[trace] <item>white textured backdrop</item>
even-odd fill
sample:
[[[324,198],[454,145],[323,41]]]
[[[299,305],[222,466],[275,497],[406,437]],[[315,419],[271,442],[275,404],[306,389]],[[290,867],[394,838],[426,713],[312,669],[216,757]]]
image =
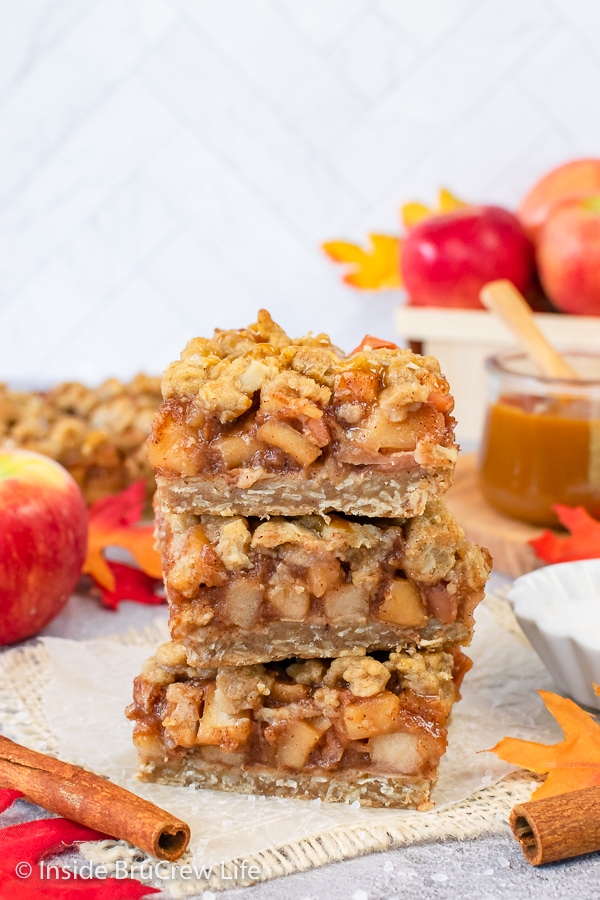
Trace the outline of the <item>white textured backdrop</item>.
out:
[[[593,0],[154,0],[21,0],[0,5],[0,379],[38,381],[73,378],[94,382],[106,376],[161,370],[193,335],[251,322],[259,305],[267,306],[291,333],[326,329],[347,350],[367,331],[392,335],[392,310],[400,294],[358,295],[339,284],[339,272],[319,253],[320,241],[333,237],[361,238],[369,230],[396,230],[399,202],[414,198],[432,202],[441,183],[468,199],[514,205],[533,179],[549,167],[574,156],[600,154],[600,4]]]

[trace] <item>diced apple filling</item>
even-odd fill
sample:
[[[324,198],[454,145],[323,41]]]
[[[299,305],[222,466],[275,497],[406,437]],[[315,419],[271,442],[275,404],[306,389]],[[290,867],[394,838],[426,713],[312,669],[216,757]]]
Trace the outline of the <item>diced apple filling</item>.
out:
[[[212,550],[208,547],[209,543],[202,525],[197,525],[190,528],[186,534],[184,544],[174,563],[168,570],[166,574],[166,581],[168,589],[181,593],[184,597],[191,598],[197,595],[199,585],[214,586],[222,585],[224,574],[222,567]]]
[[[289,723],[278,741],[277,758],[278,763],[287,768],[298,770],[305,766],[311,752],[320,740],[322,732],[305,720],[296,720]]]
[[[245,629],[253,627],[258,622],[263,593],[263,588],[257,580],[248,578],[240,578],[233,581],[227,589],[226,600],[227,612],[231,623]]]
[[[184,476],[197,474],[199,466],[199,452],[192,429],[188,428],[168,418],[154,420],[155,424],[147,445],[148,459],[152,467],[156,469],[174,472]]]
[[[368,744],[371,761],[379,770],[393,773],[416,774],[424,762],[420,747],[421,741],[418,736],[407,733],[392,733],[378,735],[371,737]]]
[[[368,616],[368,599],[365,591],[351,584],[343,584],[327,592],[323,599],[326,618],[328,622],[338,624],[347,623],[352,624],[366,621]]]
[[[291,703],[297,703],[304,699],[308,696],[308,686],[295,683],[288,683],[279,681],[275,681],[271,689],[271,697],[278,702]]]
[[[231,710],[231,706],[224,694],[214,683],[207,687],[203,713],[199,723],[196,738],[196,744],[220,745],[224,749],[235,749],[249,737],[251,730],[251,723],[250,714],[245,711],[233,714]]]
[[[413,418],[411,414],[402,422],[392,422],[383,415],[381,410],[376,409],[365,423],[364,429],[360,442],[368,450],[376,451],[383,450],[408,451],[416,449],[417,435]]]
[[[376,611],[375,615],[379,620],[407,627],[421,627],[427,623],[427,617],[417,588],[407,579],[399,578],[394,578],[385,594],[383,602]]]
[[[336,402],[350,402],[369,403],[375,400],[380,387],[380,379],[378,373],[369,371],[349,370],[336,375],[334,381],[334,398]]]
[[[321,455],[321,450],[305,436],[286,423],[271,420],[260,427],[257,433],[258,438],[265,443],[278,448],[285,452],[301,466],[308,466]]]
[[[349,704],[343,709],[343,719],[347,735],[352,740],[358,740],[393,731],[397,726],[396,717],[400,708],[400,699],[390,691],[383,691],[380,695]]]
[[[255,453],[264,447],[261,442],[249,436],[231,435],[226,437],[222,437],[214,446],[218,449],[228,469],[233,469],[250,463]]]
[[[282,621],[293,621],[297,622],[304,621],[308,614],[310,606],[310,593],[300,585],[295,585],[291,580],[269,586],[267,590],[267,597],[270,603],[277,612]]]
[[[322,418],[309,417],[305,424],[305,430],[310,440],[316,444],[320,448],[326,447],[331,442],[331,434],[326,424]],[[320,415],[322,416],[321,410]]]
[[[135,743],[141,758],[143,758],[146,764],[163,763],[165,756],[165,747],[159,734],[155,732],[147,733],[143,733],[140,729],[135,736]]]
[[[323,596],[325,592],[339,584],[341,577],[341,568],[339,560],[332,556],[315,557],[314,563],[307,570],[306,575],[308,587],[310,591],[315,597],[319,598]]]
[[[433,391],[428,395],[428,400],[438,412],[445,413],[451,413],[454,408],[454,398],[449,394],[444,394]]]
[[[205,744],[198,747],[201,754],[202,759],[210,763],[220,765],[224,764],[229,766],[236,767],[242,766],[247,761],[246,748],[238,751],[232,750],[227,751],[218,746]]]
[[[167,701],[172,707],[163,721],[163,726],[168,737],[178,746],[189,748],[195,745],[199,722],[199,709],[204,693],[203,689],[180,683],[174,683],[168,686],[166,694]]]

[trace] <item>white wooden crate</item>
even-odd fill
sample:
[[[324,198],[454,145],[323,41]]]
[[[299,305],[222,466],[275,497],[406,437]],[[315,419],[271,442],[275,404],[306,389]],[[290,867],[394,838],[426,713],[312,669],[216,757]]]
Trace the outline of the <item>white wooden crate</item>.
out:
[[[501,350],[516,347],[515,339],[503,323],[487,311],[414,307],[404,306],[395,311],[395,325],[397,332],[404,340],[422,342],[424,354],[431,354],[439,359],[442,370],[448,379],[456,401],[457,437],[466,448],[475,446],[481,437],[487,400],[487,375],[484,363],[487,357]],[[565,350],[588,350],[600,353],[600,317],[589,317],[540,313],[535,318],[542,331],[557,348]]]

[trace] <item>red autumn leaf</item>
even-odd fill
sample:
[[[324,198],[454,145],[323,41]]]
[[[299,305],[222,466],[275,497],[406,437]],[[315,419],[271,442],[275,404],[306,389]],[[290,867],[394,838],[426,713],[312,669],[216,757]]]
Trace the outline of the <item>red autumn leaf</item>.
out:
[[[538,538],[532,539],[529,543],[534,549],[538,557],[547,563],[556,563],[600,557],[600,522],[595,519],[582,507],[572,507],[560,505],[554,505],[553,509],[562,525],[570,532],[570,536],[561,536],[552,531],[546,530]]]
[[[381,339],[371,335],[365,335],[360,344],[352,351],[350,355],[367,350],[372,350],[384,348],[393,349],[399,349],[398,344]]]
[[[157,605],[165,602],[165,597],[155,594],[156,587],[161,582],[149,576],[141,570],[128,565],[111,561],[106,562],[115,578],[115,587],[114,592],[100,586],[103,604],[112,609],[117,610],[120,601],[127,600],[144,604]]]
[[[57,855],[77,842],[107,839],[107,835],[62,818],[54,818],[29,822],[0,829],[0,884],[2,888],[2,896],[15,900],[47,900],[48,896],[62,900],[135,900],[158,891],[133,879],[93,878],[68,876],[58,864],[57,870],[40,866],[40,862]]]
[[[16,799],[23,796],[22,792],[9,789],[0,789],[0,813],[1,813],[8,809]]]
[[[90,516],[97,526],[110,530],[123,526],[133,525],[141,519],[143,513],[145,498],[145,484],[143,480],[138,480],[120,493],[101,498],[93,503],[90,509]]]
[[[87,555],[83,567],[83,572],[90,575],[98,585],[110,592],[116,592],[116,578],[103,554],[106,547],[122,547],[129,551],[143,571],[152,578],[162,579],[162,569],[160,557],[154,546],[154,530],[152,525],[144,526],[135,525],[142,517],[145,495],[145,485],[143,481],[138,481],[122,492],[96,501],[89,509],[89,530]]]

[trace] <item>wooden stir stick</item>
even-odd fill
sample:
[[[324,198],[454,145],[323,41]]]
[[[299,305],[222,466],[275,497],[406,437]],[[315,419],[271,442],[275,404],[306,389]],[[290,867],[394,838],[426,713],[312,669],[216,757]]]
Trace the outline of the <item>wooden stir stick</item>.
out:
[[[480,293],[481,302],[491,311],[495,312],[510,329],[530,358],[534,361],[542,375],[547,377],[577,380],[581,377],[549,342],[537,326],[531,309],[522,295],[509,280],[498,280],[485,284]]]

